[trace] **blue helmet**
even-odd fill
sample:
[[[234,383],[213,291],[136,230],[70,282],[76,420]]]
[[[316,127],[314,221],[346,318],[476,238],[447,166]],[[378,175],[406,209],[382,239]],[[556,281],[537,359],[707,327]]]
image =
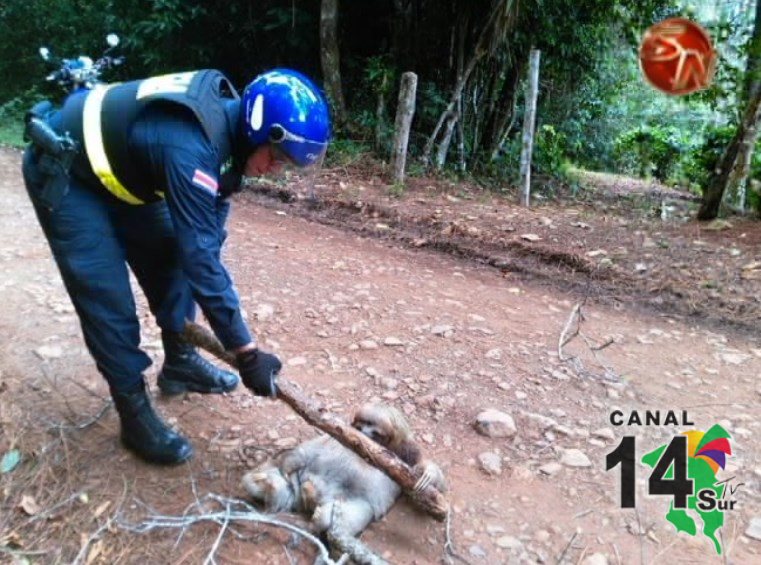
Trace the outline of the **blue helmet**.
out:
[[[327,102],[321,92],[310,79],[298,72],[287,69],[274,69],[258,76],[245,88],[242,98],[242,117],[245,134],[252,147],[267,143],[274,144],[298,166],[303,167],[318,163],[324,154],[327,147],[330,134],[330,120]]]

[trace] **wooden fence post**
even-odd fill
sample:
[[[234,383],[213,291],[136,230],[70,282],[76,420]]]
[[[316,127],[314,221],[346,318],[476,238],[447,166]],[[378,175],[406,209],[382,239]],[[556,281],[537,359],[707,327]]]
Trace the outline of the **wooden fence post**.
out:
[[[530,53],[529,70],[529,78],[526,90],[526,107],[524,118],[520,167],[522,194],[522,201],[525,207],[530,207],[530,193],[531,165],[535,128],[536,106],[538,92],[540,51],[536,49],[532,49]]]
[[[404,179],[408,142],[412,119],[415,111],[415,102],[417,82],[417,75],[412,72],[406,72],[401,76],[401,81],[395,125],[395,133],[392,156],[393,180],[395,184],[402,184]]]

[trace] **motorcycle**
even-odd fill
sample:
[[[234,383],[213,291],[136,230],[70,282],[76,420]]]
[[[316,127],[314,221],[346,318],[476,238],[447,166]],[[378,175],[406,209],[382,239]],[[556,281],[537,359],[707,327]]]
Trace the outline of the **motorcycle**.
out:
[[[65,58],[55,58],[47,47],[40,47],[39,53],[43,60],[50,65],[57,67],[55,71],[51,72],[45,79],[50,82],[55,82],[68,92],[73,93],[85,89],[93,89],[100,81],[100,77],[103,72],[123,64],[126,59],[122,56],[112,57],[112,52],[120,43],[119,37],[112,33],[107,35],[106,40],[108,47],[98,59],[94,61],[89,56],[81,55],[76,58],[69,59]]]
[[[46,76],[47,82],[55,82],[60,86],[70,95],[91,89],[101,82],[100,78],[103,72],[123,64],[126,59],[122,56],[112,56],[113,51],[120,43],[119,37],[113,33],[109,33],[106,38],[108,47],[100,57],[94,61],[89,56],[81,55],[75,58],[58,58],[53,56],[49,48],[44,46],[39,48],[39,55],[49,66],[58,67]],[[37,104],[27,115],[26,120],[25,139],[33,141],[47,151],[57,155],[66,150],[71,150],[74,142],[64,136],[59,136],[45,123],[44,118],[52,109],[52,104],[48,101]]]
[[[33,143],[41,152],[41,169],[45,171],[47,179],[40,199],[51,207],[66,192],[68,183],[68,172],[80,148],[78,143],[66,132],[59,134],[48,125],[47,120],[53,110],[53,104],[48,100],[37,103],[25,116],[24,139]],[[53,56],[49,48],[40,46],[39,53],[43,60],[55,69],[47,75],[46,81],[58,83],[70,97],[94,88],[99,84],[102,73],[124,63],[124,56],[113,56],[113,51],[119,44],[118,35],[111,33],[106,38],[108,47],[96,61],[84,54],[74,58],[58,58]]]

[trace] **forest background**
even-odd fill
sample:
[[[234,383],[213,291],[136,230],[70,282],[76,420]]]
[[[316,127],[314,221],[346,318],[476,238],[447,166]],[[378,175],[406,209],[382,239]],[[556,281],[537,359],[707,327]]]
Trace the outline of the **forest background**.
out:
[[[331,101],[335,126],[332,159],[369,152],[386,161],[390,154],[400,74],[411,70],[418,75],[417,107],[410,140],[410,174],[430,172],[468,177],[495,190],[509,190],[518,177],[526,68],[532,47],[542,51],[534,163],[538,181],[549,191],[555,182],[573,184],[574,170],[585,169],[622,173],[657,180],[701,194],[720,190],[719,200],[700,209],[704,220],[716,217],[723,194],[724,211],[760,210],[761,157],[755,148],[759,91],[755,74],[759,43],[755,28],[758,7],[756,0],[643,0],[365,0],[361,2],[273,0],[255,2],[155,0],[6,0],[0,7],[0,143],[21,144],[21,115],[35,99],[63,96],[43,80],[47,70],[37,51],[44,44],[59,56],[97,55],[103,51],[107,32],[119,33],[127,64],[105,76],[106,80],[124,80],[196,68],[220,68],[241,88],[260,71],[279,66],[297,68],[322,83]],[[638,65],[637,47],[646,28],[669,16],[687,16],[707,28],[719,57],[712,87],[687,96],[670,97],[645,84]]]

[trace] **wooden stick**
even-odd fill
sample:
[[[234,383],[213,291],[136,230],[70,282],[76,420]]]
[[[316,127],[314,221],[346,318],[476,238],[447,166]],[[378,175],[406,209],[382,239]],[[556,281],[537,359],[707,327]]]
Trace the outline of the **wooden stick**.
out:
[[[278,375],[277,384],[277,398],[283,401],[311,425],[326,433],[357,454],[370,464],[384,472],[397,483],[416,505],[437,520],[443,522],[447,515],[448,504],[444,496],[431,485],[418,493],[413,490],[418,478],[411,468],[393,453],[330,413],[323,412],[321,406],[302,394],[297,385]],[[192,322],[187,322],[182,336],[190,343],[201,348],[237,369],[237,361],[234,354],[226,350],[213,334],[204,327]]]

